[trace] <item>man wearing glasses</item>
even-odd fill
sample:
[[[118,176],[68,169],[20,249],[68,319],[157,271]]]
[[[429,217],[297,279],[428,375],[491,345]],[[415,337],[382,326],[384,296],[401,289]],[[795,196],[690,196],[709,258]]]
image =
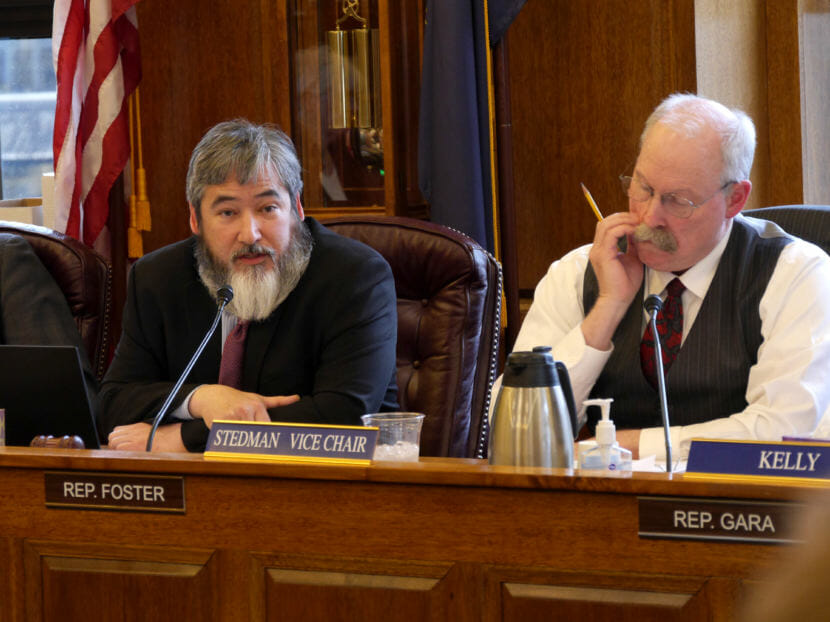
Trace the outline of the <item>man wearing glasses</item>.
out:
[[[636,163],[621,179],[629,210],[610,215],[598,223],[593,243],[575,250],[553,263],[538,287],[514,348],[525,351],[539,345],[552,345],[554,357],[568,366],[577,404],[589,397],[613,398],[612,412],[620,444],[640,456],[666,457],[654,363],[654,344],[642,302],[653,293],[665,299],[660,326],[673,447],[685,458],[691,437],[778,440],[784,435],[810,433],[830,403],[830,386],[825,379],[830,367],[830,259],[820,248],[786,234],[774,224],[740,215],[752,188],[749,178],[755,147],[755,129],[748,115],[695,95],[675,94],[663,101],[646,122]],[[599,415],[590,410],[586,417],[591,433]]]

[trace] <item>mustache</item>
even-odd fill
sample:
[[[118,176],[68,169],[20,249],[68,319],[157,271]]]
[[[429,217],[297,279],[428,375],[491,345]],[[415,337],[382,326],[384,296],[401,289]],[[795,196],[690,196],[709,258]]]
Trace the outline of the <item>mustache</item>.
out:
[[[268,255],[275,263],[277,259],[277,254],[275,250],[256,243],[254,244],[250,244],[238,249],[231,254],[231,263],[242,256],[249,255],[258,255],[263,254]]]
[[[671,233],[663,229],[650,227],[644,223],[640,223],[636,228],[633,235],[634,241],[650,241],[662,251],[667,252],[675,252],[677,249],[677,240]]]

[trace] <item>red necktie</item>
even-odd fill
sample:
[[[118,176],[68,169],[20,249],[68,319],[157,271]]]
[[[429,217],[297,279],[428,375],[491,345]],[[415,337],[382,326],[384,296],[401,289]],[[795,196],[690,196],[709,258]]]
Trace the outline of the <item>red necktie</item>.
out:
[[[241,388],[242,367],[244,358],[245,344],[249,322],[245,321],[240,321],[227,336],[222,353],[218,383],[238,389]]]
[[[657,316],[657,330],[661,340],[663,368],[666,374],[677,356],[681,346],[683,330],[683,312],[681,295],[686,288],[679,279],[675,278],[668,284],[667,289],[668,294],[660,311]],[[649,322],[642,341],[640,351],[642,370],[647,380],[654,388],[658,387],[655,358],[655,346],[651,322]]]

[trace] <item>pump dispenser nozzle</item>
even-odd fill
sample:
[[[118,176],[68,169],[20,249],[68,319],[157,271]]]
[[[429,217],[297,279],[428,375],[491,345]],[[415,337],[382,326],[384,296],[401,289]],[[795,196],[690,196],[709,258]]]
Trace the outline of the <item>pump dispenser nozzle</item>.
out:
[[[601,410],[601,419],[597,422],[595,432],[596,446],[584,453],[579,468],[588,469],[599,469],[631,471],[631,451],[617,446],[615,426],[610,417],[610,406],[613,401],[613,398],[597,398],[583,401],[584,406],[599,406]]]
[[[595,434],[598,445],[612,445],[616,440],[615,426],[613,422],[610,418],[610,406],[614,398],[598,398],[596,399],[589,399],[582,402],[586,406],[600,406],[601,410],[601,419],[597,422]]]

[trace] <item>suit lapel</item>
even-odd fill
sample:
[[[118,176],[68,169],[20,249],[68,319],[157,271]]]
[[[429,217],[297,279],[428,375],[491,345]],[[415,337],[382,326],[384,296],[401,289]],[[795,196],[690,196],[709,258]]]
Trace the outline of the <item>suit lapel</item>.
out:
[[[249,328],[246,342],[242,381],[242,389],[257,392],[259,384],[259,376],[264,367],[264,360],[268,351],[271,347],[285,304],[284,300],[266,321],[252,323]]]
[[[185,291],[187,323],[189,336],[187,340],[189,345],[188,360],[200,343],[212,323],[218,308],[200,280],[191,280],[186,286]],[[206,371],[211,370],[217,380],[221,355],[222,337],[220,324],[197,362],[197,368]]]

